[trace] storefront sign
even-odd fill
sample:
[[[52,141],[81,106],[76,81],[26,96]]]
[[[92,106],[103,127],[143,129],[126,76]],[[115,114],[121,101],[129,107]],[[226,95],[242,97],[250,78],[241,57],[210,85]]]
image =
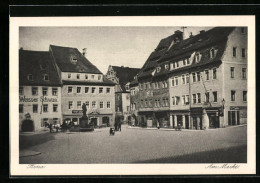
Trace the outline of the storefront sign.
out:
[[[21,97],[23,96],[19,96],[19,102],[38,102],[38,98],[28,98],[25,96]]]
[[[57,102],[57,98],[51,98],[43,97],[44,96],[40,97],[40,101],[43,102]]]
[[[238,110],[247,109],[247,107],[245,106],[230,106],[230,110]]]
[[[74,114],[83,113],[83,110],[72,110],[73,115]]]

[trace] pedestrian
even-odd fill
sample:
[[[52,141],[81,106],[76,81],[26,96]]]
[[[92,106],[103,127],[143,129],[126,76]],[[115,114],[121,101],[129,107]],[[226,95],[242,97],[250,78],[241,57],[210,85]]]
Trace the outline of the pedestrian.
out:
[[[157,123],[157,128],[160,129],[160,126],[158,120]]]
[[[119,121],[118,125],[118,129],[121,133],[121,121]]]
[[[49,125],[50,133],[52,133],[52,124],[50,123]]]

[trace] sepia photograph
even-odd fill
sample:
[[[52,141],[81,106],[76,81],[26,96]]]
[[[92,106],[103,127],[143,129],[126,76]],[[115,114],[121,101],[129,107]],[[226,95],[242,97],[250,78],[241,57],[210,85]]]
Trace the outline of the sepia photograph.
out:
[[[253,97],[254,81],[252,77],[255,61],[252,47],[255,43],[250,34],[254,26],[254,17],[242,17],[219,18],[224,22],[218,21],[211,23],[188,23],[184,17],[174,24],[176,17],[148,17],[151,19],[162,18],[164,23],[156,25],[152,22],[141,25],[133,25],[130,17],[130,23],[118,24],[112,19],[109,23],[99,24],[86,23],[80,24],[82,19],[88,21],[89,17],[78,19],[78,23],[73,24],[73,18],[62,25],[53,24],[49,25],[41,23],[50,20],[49,18],[34,23],[16,18],[14,29],[16,43],[10,46],[16,53],[11,62],[11,72],[15,74],[11,91],[14,97],[10,104],[15,116],[10,122],[15,128],[10,131],[13,136],[12,146],[11,167],[17,170],[20,165],[25,170],[25,174],[36,170],[42,175],[49,168],[60,166],[83,166],[84,174],[93,174],[84,169],[85,165],[97,171],[97,167],[104,165],[119,167],[130,165],[119,174],[142,174],[143,165],[149,175],[149,167],[155,166],[158,174],[182,174],[191,165],[204,167],[187,173],[219,173],[241,174],[254,171],[255,145],[250,139],[255,135],[255,120],[253,115],[255,109],[250,110],[250,97]],[[145,22],[145,18],[135,17],[141,24]],[[121,17],[117,21],[125,22],[125,18]],[[114,169],[103,168],[114,173]],[[210,17],[200,17],[210,21]],[[250,48],[249,40],[253,41]],[[174,167],[167,170],[167,166]],[[71,174],[67,170],[65,174]],[[137,167],[134,172],[133,167]]]

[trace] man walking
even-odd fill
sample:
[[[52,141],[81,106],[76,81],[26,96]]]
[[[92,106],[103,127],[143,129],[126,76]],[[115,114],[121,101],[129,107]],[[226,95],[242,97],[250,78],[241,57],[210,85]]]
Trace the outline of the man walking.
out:
[[[119,121],[118,124],[118,131],[122,132],[121,131],[121,121]]]

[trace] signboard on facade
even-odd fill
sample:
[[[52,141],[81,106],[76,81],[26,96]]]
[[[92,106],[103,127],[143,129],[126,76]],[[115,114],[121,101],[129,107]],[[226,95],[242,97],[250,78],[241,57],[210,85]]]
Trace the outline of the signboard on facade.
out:
[[[72,110],[73,115],[74,114],[83,113],[83,110]]]
[[[247,109],[247,107],[245,106],[230,106],[230,110],[238,110]]]
[[[32,98],[24,96],[19,96],[19,102],[38,102],[38,98]],[[49,98],[42,96],[40,98],[40,102],[58,102],[57,98]]]
[[[152,120],[147,120],[147,127],[152,127]]]

